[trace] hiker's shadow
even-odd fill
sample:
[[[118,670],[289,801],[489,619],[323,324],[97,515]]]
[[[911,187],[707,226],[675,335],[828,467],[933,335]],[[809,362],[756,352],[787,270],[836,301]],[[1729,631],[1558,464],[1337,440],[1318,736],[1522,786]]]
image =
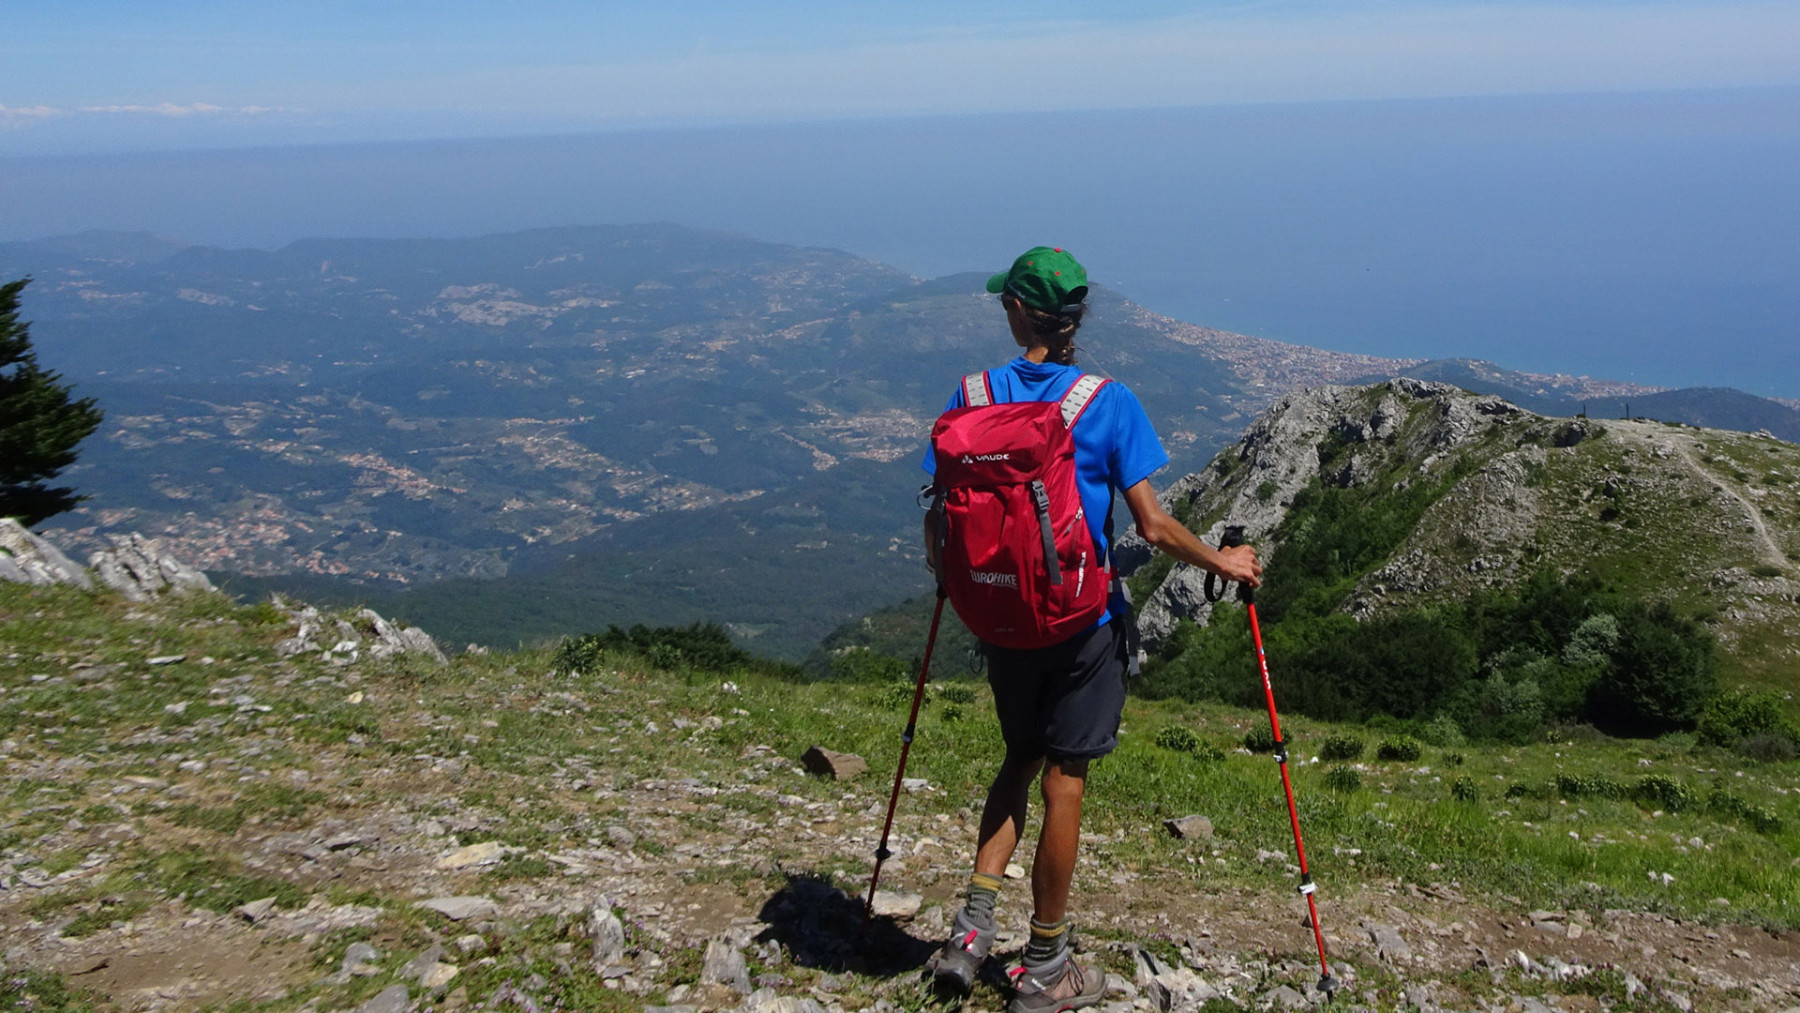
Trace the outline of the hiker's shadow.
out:
[[[785,947],[795,964],[831,973],[852,972],[889,978],[922,968],[936,949],[933,942],[916,938],[885,917],[872,917],[864,924],[864,900],[848,895],[825,878],[812,874],[789,874],[786,883],[765,902],[758,917],[768,927],[756,937],[760,941],[774,941]]]

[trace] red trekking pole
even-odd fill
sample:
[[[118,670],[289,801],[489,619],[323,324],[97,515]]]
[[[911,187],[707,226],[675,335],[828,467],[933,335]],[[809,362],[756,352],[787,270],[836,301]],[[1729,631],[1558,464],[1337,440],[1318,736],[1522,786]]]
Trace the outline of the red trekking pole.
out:
[[[902,735],[902,746],[880,842],[875,853],[875,864],[865,904],[863,923],[865,929],[872,913],[873,902],[882,865],[891,855],[888,844],[905,768],[916,729],[916,722],[927,680],[932,654],[947,593],[940,582],[937,589],[937,599],[907,723]]]
[[[1305,897],[1308,904],[1310,924],[1315,937],[1322,973],[1318,988],[1329,998],[1341,984],[1330,973],[1315,898],[1316,888],[1309,871],[1288,767],[1286,746],[1281,732],[1255,605],[1253,588],[1241,583],[1238,588],[1238,598],[1245,604],[1266,700],[1274,743],[1274,757],[1279,765],[1288,807],[1300,873],[1299,893]],[[1221,548],[1243,545],[1243,526],[1227,526],[1221,539]],[[1223,596],[1215,590],[1215,574],[1208,573],[1203,590],[1208,602],[1217,602]]]

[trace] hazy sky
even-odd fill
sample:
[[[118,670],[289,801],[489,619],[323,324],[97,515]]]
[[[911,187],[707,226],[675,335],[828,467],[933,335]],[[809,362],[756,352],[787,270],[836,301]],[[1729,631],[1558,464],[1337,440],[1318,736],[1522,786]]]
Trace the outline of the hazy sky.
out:
[[[613,127],[926,114],[1158,107],[1270,101],[1653,90],[1800,84],[1800,3],[1711,0],[1469,3],[1441,0],[1295,0],[1222,4],[1047,1],[852,3],[845,0],[471,3],[464,0],[276,3],[66,0],[53,4],[9,5],[0,39],[0,156],[588,131]]]
[[[1474,356],[1522,368],[1800,396],[1800,53],[1800,2],[1751,0],[1453,2],[1449,0],[1284,0],[1230,4],[968,1],[604,2],[65,0],[9,6],[0,18],[0,242],[101,228],[147,230],[186,241],[272,247],[307,236],[449,236],[578,223],[661,221],[845,249],[927,276],[1002,266],[1020,247],[1043,241],[1078,249],[1102,282],[1182,319],[1325,347],[1418,357]]]

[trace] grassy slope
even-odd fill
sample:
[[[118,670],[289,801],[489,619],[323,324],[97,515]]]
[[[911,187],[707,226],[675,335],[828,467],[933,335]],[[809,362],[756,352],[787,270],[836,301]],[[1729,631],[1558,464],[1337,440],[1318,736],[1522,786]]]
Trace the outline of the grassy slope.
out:
[[[690,777],[721,790],[700,804],[654,814],[659,830],[641,850],[672,859],[643,878],[725,890],[752,907],[780,885],[783,870],[827,876],[854,894],[865,880],[909,688],[903,684],[793,684],[744,674],[654,670],[636,658],[612,658],[595,677],[552,676],[542,652],[463,657],[441,670],[409,659],[344,668],[276,658],[271,644],[289,631],[267,608],[237,609],[210,595],[146,609],[107,596],[0,585],[0,754],[9,776],[0,803],[0,855],[19,869],[81,870],[64,886],[0,896],[0,928],[59,925],[71,936],[105,932],[178,895],[215,910],[266,895],[297,907],[309,894],[381,907],[375,928],[315,940],[270,1009],[349,1006],[392,980],[392,972],[338,986],[319,980],[351,938],[374,938],[386,953],[422,949],[432,929],[413,906],[413,884],[311,878],[251,862],[257,835],[384,813],[479,820],[485,836],[527,849],[498,870],[470,875],[451,892],[476,893],[539,883],[559,891],[578,885],[543,859],[588,844],[627,812],[591,790]],[[1677,741],[1590,741],[1454,754],[1431,748],[1415,763],[1359,762],[1361,789],[1331,790],[1313,752],[1331,734],[1377,740],[1374,732],[1293,719],[1295,788],[1327,914],[1353,896],[1401,881],[1484,899],[1500,910],[1621,908],[1772,927],[1800,927],[1800,800],[1791,791],[1800,763],[1761,766]],[[1284,897],[1292,877],[1257,854],[1291,847],[1276,776],[1268,760],[1231,751],[1264,715],[1220,706],[1131,702],[1117,754],[1095,766],[1078,903],[1097,907],[1132,894],[1103,936],[1149,937],[1168,897]],[[895,839],[904,856],[929,835],[949,846],[894,879],[942,900],[960,885],[971,814],[999,748],[984,685],[934,688],[908,771],[934,790],[906,795]],[[1627,784],[1648,773],[1673,777],[1703,795],[1716,784],[1780,816],[1784,829],[1767,834],[1699,807],[1677,814],[1648,812],[1629,801],[1556,797],[1555,775],[1599,775]],[[467,967],[459,981],[478,997],[525,966],[547,965],[579,929],[542,918],[492,946],[509,964]],[[791,761],[814,742],[870,757],[873,774],[849,786],[796,775]],[[726,831],[728,839],[758,841],[756,856],[717,864],[675,861],[665,850]],[[1219,829],[1205,852],[1159,832],[1160,819],[1198,812]],[[1227,753],[1212,761],[1157,746],[1158,731],[1187,727]],[[697,971],[697,940],[639,940],[675,966],[673,982]],[[618,1009],[620,997],[561,977],[564,1000]],[[164,779],[182,788],[178,801],[151,789],[119,791],[129,777]],[[892,982],[851,976],[850,993],[891,994]],[[145,658],[179,652],[189,660],[151,669]],[[1475,786],[1474,802],[1451,797],[1457,777]],[[843,812],[824,826],[809,811],[823,806]],[[1288,940],[1303,959],[1306,939]]]

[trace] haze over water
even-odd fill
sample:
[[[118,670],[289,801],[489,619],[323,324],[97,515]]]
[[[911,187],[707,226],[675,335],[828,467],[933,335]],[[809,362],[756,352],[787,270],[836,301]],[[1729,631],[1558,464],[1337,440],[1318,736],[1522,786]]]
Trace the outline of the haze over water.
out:
[[[1096,278],[1155,310],[1200,324],[1328,348],[1404,357],[1480,357],[1517,369],[1585,374],[1666,386],[1725,385],[1768,396],[1800,398],[1800,90],[1771,89],[1652,94],[1245,105],[1144,111],[993,115],[613,132],[570,136],[0,160],[0,241],[95,229],[145,229],[200,244],[272,247],[309,236],[452,236],[579,223],[669,221],[791,243],[840,247],[926,276],[1001,269],[1022,247],[1042,242],[1070,247]]]

